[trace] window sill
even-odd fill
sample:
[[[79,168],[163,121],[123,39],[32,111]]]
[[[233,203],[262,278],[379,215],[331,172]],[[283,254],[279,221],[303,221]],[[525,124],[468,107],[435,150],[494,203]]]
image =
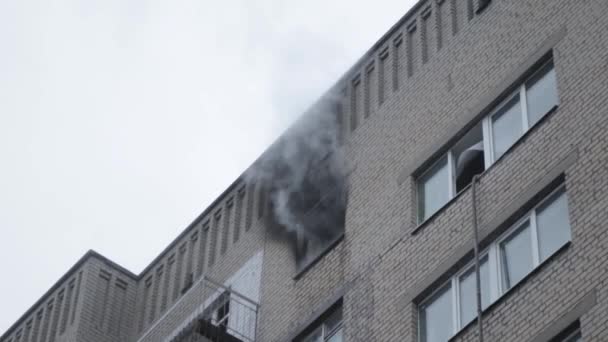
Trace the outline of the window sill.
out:
[[[324,249],[318,253],[315,257],[311,258],[309,262],[298,267],[294,276],[293,277],[294,280],[298,280],[327,254],[337,246],[344,238],[344,233],[342,233]]]
[[[503,302],[508,298],[514,293],[530,279],[546,267],[552,261],[567,251],[573,242],[569,241],[561,247],[545,260],[541,263],[517,283],[501,295],[498,299],[482,310],[482,318],[488,313]],[[470,327],[476,325],[477,321],[477,317],[467,324],[448,340],[448,342],[455,342],[459,338],[463,336]]]
[[[479,179],[483,178],[485,174],[491,170],[509,155],[512,154],[515,149],[525,141],[527,137],[537,130],[540,125],[553,115],[552,114],[558,110],[559,105],[555,105],[533,125],[525,132],[495,161],[486,169],[478,175]],[[411,236],[418,234],[425,227],[444,211],[464,193],[472,186],[469,184],[441,207],[434,213],[426,219],[418,224],[411,232]]]

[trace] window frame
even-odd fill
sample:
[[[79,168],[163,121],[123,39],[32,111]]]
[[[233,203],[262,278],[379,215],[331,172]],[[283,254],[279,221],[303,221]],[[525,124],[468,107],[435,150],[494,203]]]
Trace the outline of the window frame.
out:
[[[294,342],[302,342],[306,341],[316,333],[320,331],[320,337],[322,342],[326,342],[333,338],[337,333],[341,331],[343,332],[344,322],[342,299],[339,300],[317,318],[292,340]],[[328,322],[337,315],[338,319],[333,329],[329,330],[328,327]]]
[[[417,203],[418,209],[417,214],[419,224],[429,219],[452,199],[456,196],[455,189],[456,188],[454,176],[454,166],[452,148],[450,148],[447,152],[443,154],[427,167],[424,172],[417,177],[416,184]],[[448,200],[437,208],[438,209],[426,216],[426,209],[421,200],[421,187],[424,183],[421,180],[437,169],[435,168],[445,160],[445,164],[440,168],[446,167],[448,176]],[[422,210],[424,210],[424,215],[420,215]]]
[[[551,112],[551,109],[542,114],[538,120],[530,125],[530,116],[528,112],[528,88],[530,87],[529,82],[542,74],[548,75],[552,69],[555,73],[555,63],[552,55],[546,59],[536,64],[533,70],[515,84],[518,84],[505,95],[499,98],[498,102],[490,107],[490,110],[479,119],[475,121],[467,131],[454,142],[450,143],[448,148],[444,152],[433,158],[433,162],[429,163],[418,173],[414,175],[414,179],[416,186],[416,204],[418,207],[416,211],[418,225],[422,224],[430,219],[460,193],[466,190],[468,186],[463,187],[460,191],[456,191],[455,164],[453,151],[463,137],[467,135],[477,124],[481,124],[484,161],[484,170],[481,175],[511,150],[524,135],[543,120],[541,119]],[[421,181],[443,158],[447,158],[446,168],[448,167],[449,182],[448,194],[449,200],[432,213],[426,216],[420,215],[423,210],[426,212],[426,208],[421,208],[420,193],[420,189]],[[517,137],[509,147],[500,155],[496,156],[494,149],[495,146],[493,129],[492,125],[494,117],[500,113],[515,97],[519,97],[517,105],[520,109],[521,129]],[[555,80],[555,96],[557,100],[553,107],[559,106],[560,102],[557,74]]]
[[[500,156],[495,156],[494,145],[494,134],[492,128],[493,119],[514,97],[519,96],[519,103],[521,118],[521,126],[522,130],[517,138],[511,146],[512,146],[528,131],[537,124],[539,120],[531,125],[530,122],[530,116],[528,112],[528,98],[527,94],[530,87],[529,82],[541,74],[549,74],[550,70],[555,70],[555,66],[553,58],[548,59],[537,66],[534,71],[530,74],[502,100],[482,119],[483,123],[484,137],[484,155],[486,158],[486,169],[500,159],[509,149],[509,148]],[[558,90],[556,81],[555,87],[557,102],[555,105],[560,105]],[[548,112],[542,114],[541,118],[547,114]]]
[[[572,233],[570,239],[556,249],[544,260],[540,259],[540,255],[538,235],[538,227],[536,223],[537,209],[550,202],[555,200],[564,195],[568,201],[566,185],[562,183],[557,186],[546,194],[532,206],[519,218],[509,225],[508,228],[479,253],[480,266],[487,257],[489,289],[489,301],[483,312],[506,295],[519,284],[525,281],[527,277],[563,248],[572,241]],[[518,232],[523,225],[529,222],[531,251],[532,251],[532,267],[521,279],[507,287],[504,282],[503,275],[505,268],[501,251],[501,244]],[[462,322],[461,312],[460,308],[462,301],[460,294],[460,278],[475,267],[475,260],[470,260],[458,269],[426,296],[417,304],[418,320],[418,342],[425,342],[422,318],[422,312],[437,298],[437,294],[449,287],[448,291],[452,301],[452,326],[453,330],[452,337],[456,335],[475,319],[468,322]],[[571,232],[572,228],[570,223],[569,206],[566,218]]]
[[[539,208],[553,200],[558,198],[557,194],[561,192],[561,195],[567,196],[565,184],[561,184],[546,195],[532,207],[528,211],[528,212],[524,215],[513,224],[492,243],[490,249],[494,248],[495,257],[497,258],[499,268],[498,273],[499,279],[500,293],[504,294],[512,288],[516,286],[520,281],[513,284],[508,288],[503,288],[504,284],[503,273],[505,266],[500,249],[500,245],[516,233],[520,227],[529,222],[531,250],[532,254],[532,267],[529,273],[540,266],[543,262],[540,256],[540,242],[538,233],[537,214]],[[559,248],[552,252],[545,260],[555,253]],[[569,212],[566,212],[567,218],[570,220]],[[572,241],[572,234],[569,239],[566,243]],[[569,229],[572,228],[568,220]]]
[[[583,342],[583,338],[580,322],[580,318],[573,323],[561,332],[556,336],[550,339],[549,342]]]

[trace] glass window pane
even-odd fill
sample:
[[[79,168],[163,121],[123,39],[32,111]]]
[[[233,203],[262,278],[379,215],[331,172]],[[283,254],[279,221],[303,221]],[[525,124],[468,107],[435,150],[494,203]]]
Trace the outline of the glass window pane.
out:
[[[326,334],[330,334],[341,324],[342,320],[342,308],[339,308],[333,312],[325,321],[324,323],[326,331]]]
[[[447,286],[438,293],[421,309],[420,316],[422,339],[425,342],[446,342],[453,334],[452,301],[451,290],[451,286]]]
[[[513,234],[500,244],[500,248],[502,259],[503,273],[503,283],[505,286],[505,290],[510,288],[517,283],[523,278],[532,270],[533,266],[531,243],[531,235],[529,221],[525,221]]]
[[[582,341],[582,337],[580,331],[578,331],[573,334],[569,336],[564,339],[564,342],[580,342]]]
[[[552,64],[546,66],[526,84],[527,91],[526,95],[529,126],[533,125],[538,121],[553,107],[558,104],[556,77],[555,71]]]
[[[472,267],[460,277],[459,282],[460,315],[460,320],[461,328],[473,320],[477,316],[475,268]],[[481,261],[480,268],[481,293],[482,295],[482,308],[486,308],[489,304],[490,300],[490,292],[488,258],[484,257]]]
[[[327,342],[341,342],[343,341],[342,330],[341,328],[338,330],[331,336],[327,339]]]
[[[542,262],[571,239],[571,231],[569,222],[567,198],[564,189],[554,195],[545,203],[537,209],[537,220],[540,258]]]
[[[319,327],[313,332],[304,338],[303,337],[302,342],[323,342],[322,329],[322,327]]]
[[[419,216],[421,222],[429,217],[449,201],[450,197],[449,190],[450,182],[446,156],[444,157],[425,174],[419,179],[418,189],[419,203]]]
[[[519,100],[519,95],[517,95],[503,106],[497,113],[492,116],[492,132],[494,152],[494,160],[496,160],[505,153],[508,148],[512,146],[515,141],[520,137],[523,131],[522,121],[521,106]]]

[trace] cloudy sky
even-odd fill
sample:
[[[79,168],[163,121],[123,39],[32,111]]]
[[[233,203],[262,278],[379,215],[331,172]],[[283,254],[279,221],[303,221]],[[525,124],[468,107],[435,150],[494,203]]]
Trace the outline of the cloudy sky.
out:
[[[137,274],[263,151],[293,120],[338,79],[374,42],[414,4],[415,0],[333,1],[225,0],[215,2],[196,0],[0,0],[0,233],[0,304],[0,335],[89,249],[94,249]]]

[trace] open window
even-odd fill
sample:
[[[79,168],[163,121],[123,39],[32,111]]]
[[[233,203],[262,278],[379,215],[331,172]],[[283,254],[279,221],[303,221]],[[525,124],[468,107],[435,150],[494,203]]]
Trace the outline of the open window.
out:
[[[278,172],[277,180],[270,183],[269,196],[271,210],[275,215],[267,215],[267,226],[271,228],[272,236],[284,238],[292,245],[295,258],[296,276],[300,275],[342,238],[344,234],[347,196],[347,189],[345,177],[342,170],[335,170],[344,167],[337,161],[335,156],[330,154],[321,159],[311,160],[302,171],[301,186],[297,187],[296,191],[285,191],[282,174]],[[285,177],[285,181],[289,181],[289,177]]]
[[[481,123],[479,123],[465,134],[448,152],[418,178],[419,221],[421,222],[427,219],[448,202],[452,198],[470,184],[474,176],[481,173],[485,170],[485,154],[482,127]]]
[[[483,136],[481,124],[478,124],[465,135],[454,147],[452,151],[454,155],[455,165],[455,172],[454,176],[456,193],[458,193],[471,183],[474,176],[481,173],[485,170],[485,162]]]
[[[471,183],[474,176],[483,172],[500,158],[532,127],[536,124],[559,103],[556,76],[552,59],[548,60],[539,67],[486,115],[453,144],[447,148],[446,152],[440,156],[416,177],[418,200],[418,222],[421,223],[429,218]]]

